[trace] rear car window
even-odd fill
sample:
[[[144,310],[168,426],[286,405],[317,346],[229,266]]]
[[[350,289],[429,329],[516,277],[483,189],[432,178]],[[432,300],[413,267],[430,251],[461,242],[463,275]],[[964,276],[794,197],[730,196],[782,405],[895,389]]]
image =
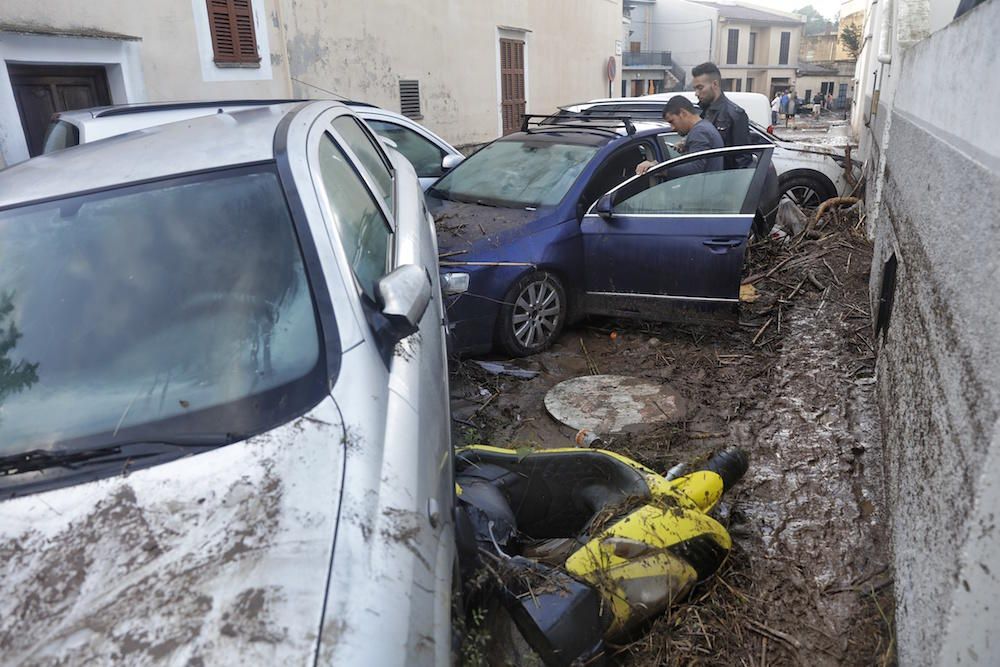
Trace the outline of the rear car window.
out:
[[[42,153],[50,153],[59,150],[80,145],[79,132],[78,128],[70,123],[58,120],[49,125],[43,145]]]
[[[386,137],[395,143],[399,152],[412,164],[418,176],[422,178],[437,178],[443,174],[442,163],[444,157],[447,153],[427,139],[410,129],[389,121],[375,120],[366,120],[367,124],[378,134]]]

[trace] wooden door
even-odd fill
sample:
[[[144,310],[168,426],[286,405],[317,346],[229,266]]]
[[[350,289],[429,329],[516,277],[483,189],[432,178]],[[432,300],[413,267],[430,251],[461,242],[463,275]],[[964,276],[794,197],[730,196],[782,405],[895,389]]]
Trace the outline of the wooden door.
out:
[[[8,65],[8,71],[30,156],[39,155],[42,151],[45,135],[52,115],[57,112],[107,105],[111,105],[106,72],[103,67],[24,65]]]
[[[519,40],[500,39],[501,97],[502,131],[504,135],[520,130],[521,119],[525,112],[526,102],[524,54],[524,42]]]

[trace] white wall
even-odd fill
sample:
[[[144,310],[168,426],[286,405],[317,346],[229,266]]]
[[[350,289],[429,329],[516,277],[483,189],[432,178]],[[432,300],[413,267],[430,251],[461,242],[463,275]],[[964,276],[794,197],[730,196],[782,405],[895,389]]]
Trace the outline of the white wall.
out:
[[[118,0],[93,0],[83,3],[71,0],[3,0],[2,20],[5,25],[27,26],[32,33],[55,33],[61,31],[118,33],[135,39],[123,40],[0,32],[0,63],[9,62],[48,64],[93,64],[106,66],[114,104],[146,101],[289,97],[291,90],[287,73],[287,58],[275,0],[252,0],[261,64],[259,68],[217,68],[212,60],[211,42],[208,32],[206,3],[202,0],[144,0],[140,3],[125,3]],[[6,68],[0,68],[0,150],[8,164],[28,157]]]
[[[324,95],[326,90],[398,111],[398,82],[401,78],[420,80],[423,123],[454,144],[478,143],[496,138],[500,114],[500,100],[497,94],[498,58],[496,42],[499,28],[525,33],[529,112],[549,112],[559,105],[608,96],[607,60],[615,54],[616,42],[622,39],[622,0],[512,0],[502,3],[441,0],[332,3],[325,0],[281,0],[282,20],[287,33],[290,70],[296,95]],[[612,95],[620,95],[621,61],[618,57],[618,77],[611,87]]]
[[[141,42],[135,41],[0,33],[0,62],[7,64],[80,64],[105,66],[108,74],[109,91],[113,104],[146,99],[146,92],[141,63]],[[0,154],[8,165],[27,159],[29,154],[7,69],[4,65],[0,70]]]

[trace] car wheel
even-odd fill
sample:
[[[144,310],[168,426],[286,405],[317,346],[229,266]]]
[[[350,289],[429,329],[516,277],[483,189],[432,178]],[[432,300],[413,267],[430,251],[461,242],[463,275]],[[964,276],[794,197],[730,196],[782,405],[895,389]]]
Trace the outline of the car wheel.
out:
[[[508,353],[514,356],[528,356],[548,348],[561,332],[564,326],[568,309],[565,289],[557,277],[546,271],[534,271],[520,278],[508,292],[499,316],[497,336],[499,345]]]
[[[830,192],[830,188],[819,179],[808,176],[794,176],[781,183],[781,197],[791,199],[794,204],[800,208],[815,208],[831,197],[835,197],[836,193]]]
[[[825,200],[834,196],[827,185],[818,179],[808,176],[794,176],[780,183],[780,198],[787,198],[801,208],[816,208]]]

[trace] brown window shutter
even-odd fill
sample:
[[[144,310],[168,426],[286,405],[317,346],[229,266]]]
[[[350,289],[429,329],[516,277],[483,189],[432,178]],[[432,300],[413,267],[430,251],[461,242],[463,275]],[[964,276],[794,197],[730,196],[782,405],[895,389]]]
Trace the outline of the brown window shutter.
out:
[[[502,128],[505,135],[519,130],[522,117],[525,112],[526,97],[525,84],[524,51],[524,42],[519,40],[501,39],[500,44],[501,104]]]
[[[215,62],[221,64],[259,64],[260,60],[257,49],[251,0],[207,0],[209,22],[212,38]]]

